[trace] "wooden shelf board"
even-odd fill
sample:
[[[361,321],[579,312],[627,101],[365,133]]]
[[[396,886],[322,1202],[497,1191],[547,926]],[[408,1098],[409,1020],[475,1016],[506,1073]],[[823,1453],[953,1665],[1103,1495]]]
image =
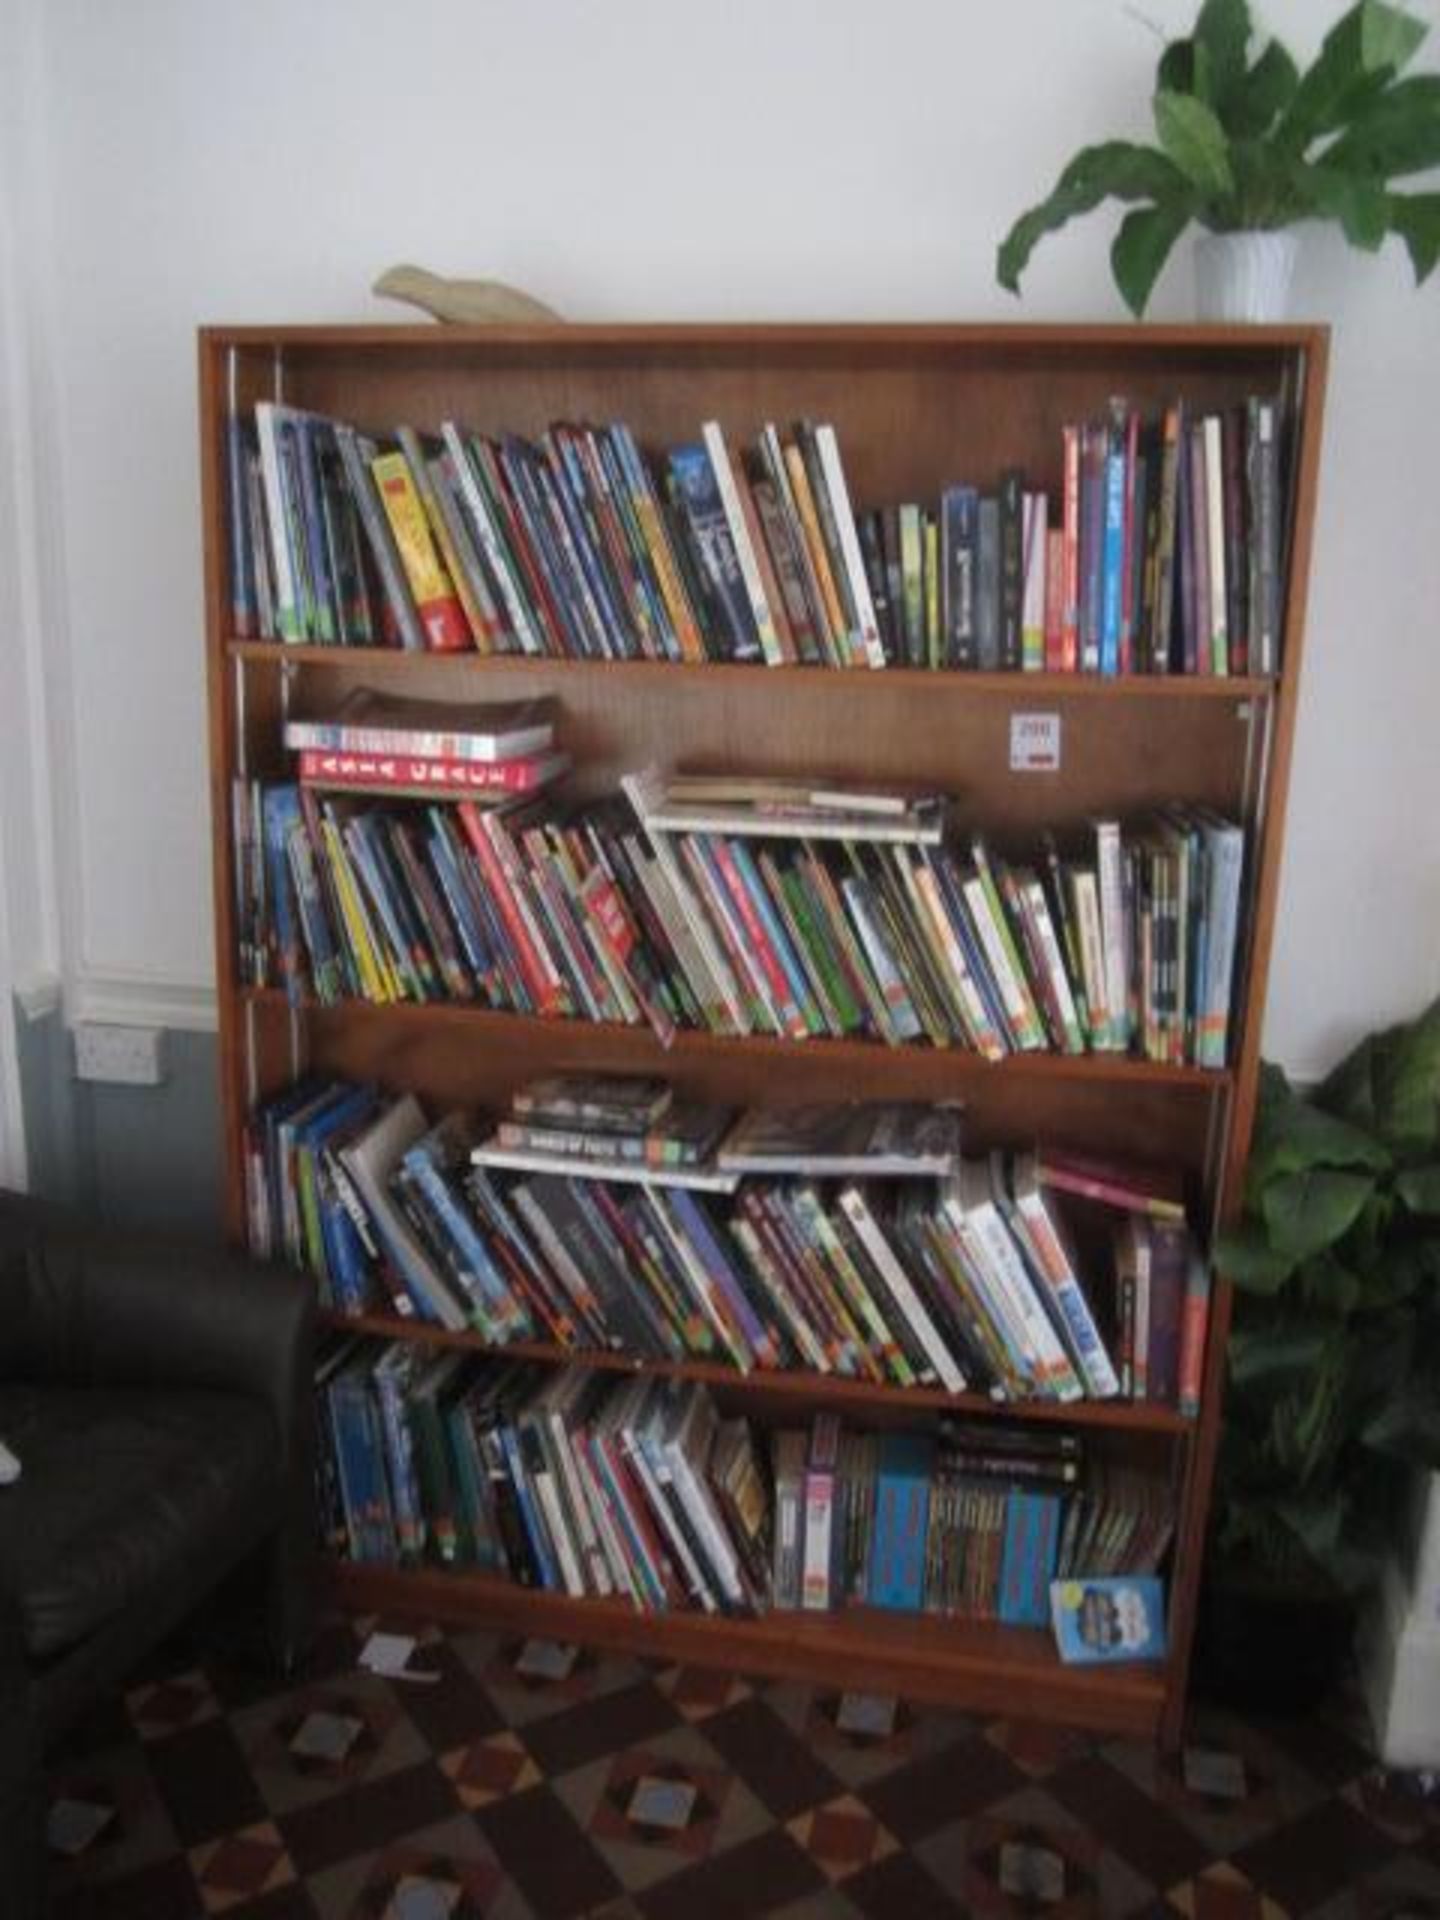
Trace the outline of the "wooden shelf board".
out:
[[[733,1671],[806,1679],[950,1702],[982,1713],[1041,1718],[1150,1738],[1159,1730],[1166,1694],[1163,1667],[1067,1666],[1060,1662],[1048,1633],[990,1622],[858,1609],[812,1616],[789,1612],[734,1619],[687,1612],[643,1614],[620,1599],[573,1599],[469,1571],[375,1568],[333,1562],[330,1575],[337,1600],[360,1611],[488,1623],[519,1634],[626,1649],[648,1657],[725,1667]]]
[[[1042,1082],[1068,1081],[1182,1089],[1205,1094],[1230,1086],[1232,1071],[1172,1065],[1119,1055],[1091,1054],[1016,1053],[994,1063],[961,1046],[943,1049],[913,1044],[892,1048],[880,1042],[831,1039],[792,1040],[770,1035],[724,1035],[688,1030],[679,1031],[667,1049],[647,1027],[519,1014],[454,1002],[377,1004],[348,1000],[329,1007],[307,999],[298,1010],[309,1019],[356,1018],[399,1024],[418,1021],[428,1029],[445,1022],[480,1037],[487,1031],[546,1039],[573,1036],[579,1048],[591,1043],[623,1043],[628,1071],[662,1071],[667,1063],[740,1052],[746,1056],[769,1057],[788,1072],[809,1060],[863,1066],[888,1058],[934,1062],[947,1073],[1010,1076]],[[238,991],[237,998],[263,1012],[283,1012],[290,1006],[282,988],[251,988]]]
[[[438,663],[459,674],[553,676],[558,683],[578,674],[644,682],[659,678],[666,683],[720,677],[729,685],[751,680],[775,687],[803,680],[807,689],[848,689],[881,683],[933,696],[941,687],[949,694],[1006,699],[1244,699],[1269,697],[1276,683],[1261,676],[1137,675],[1107,677],[1089,673],[981,672],[890,667],[880,671],[718,662],[698,664],[645,660],[584,660],[548,656],[414,653],[385,647],[352,648],[232,639],[225,644],[230,657],[257,663],[275,663],[405,674],[423,665],[428,671]]]
[[[821,1374],[808,1369],[754,1370],[746,1374],[721,1362],[660,1360],[606,1350],[569,1350],[548,1342],[517,1342],[498,1348],[473,1331],[453,1332],[430,1323],[384,1313],[357,1315],[324,1309],[321,1320],[336,1329],[558,1365],[573,1363],[605,1371],[663,1376],[702,1381],[754,1399],[814,1405],[822,1400],[833,1407],[947,1411],[968,1416],[1033,1420],[1061,1425],[1166,1435],[1189,1435],[1195,1423],[1171,1408],[1157,1404],[1089,1400],[1065,1403],[1046,1401],[998,1402],[979,1392],[953,1394],[939,1387],[906,1387]]]

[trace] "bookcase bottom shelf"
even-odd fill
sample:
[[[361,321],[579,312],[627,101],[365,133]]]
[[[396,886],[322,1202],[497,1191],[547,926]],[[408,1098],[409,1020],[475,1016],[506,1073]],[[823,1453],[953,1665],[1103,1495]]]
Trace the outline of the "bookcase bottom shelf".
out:
[[[645,1656],[934,1701],[985,1714],[1062,1723],[1142,1739],[1160,1739],[1167,1720],[1166,1668],[1062,1665],[1048,1633],[990,1623],[858,1609],[812,1617],[789,1612],[739,1619],[687,1613],[642,1614],[625,1603],[539,1592],[482,1574],[359,1566],[333,1561],[326,1564],[333,1597],[347,1609],[488,1625],[521,1634],[618,1649]]]

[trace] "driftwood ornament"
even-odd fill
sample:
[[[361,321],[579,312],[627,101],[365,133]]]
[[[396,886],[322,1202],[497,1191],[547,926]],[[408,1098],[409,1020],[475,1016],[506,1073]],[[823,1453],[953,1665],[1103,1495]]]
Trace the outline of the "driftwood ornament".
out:
[[[411,303],[442,322],[465,324],[499,324],[562,319],[555,311],[520,290],[495,280],[447,278],[406,263],[389,268],[373,283],[373,293]]]

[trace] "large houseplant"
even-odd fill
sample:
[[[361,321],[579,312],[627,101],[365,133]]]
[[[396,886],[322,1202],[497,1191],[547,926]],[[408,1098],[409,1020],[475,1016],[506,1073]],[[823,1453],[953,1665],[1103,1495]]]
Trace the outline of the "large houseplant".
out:
[[[1276,1067],[1265,1068],[1242,1219],[1216,1246],[1216,1261],[1236,1287],[1200,1663],[1250,1696],[1325,1675],[1337,1635],[1348,1634],[1355,1603],[1375,1581],[1394,1537],[1398,1507],[1415,1467],[1440,1467],[1440,1008],[1440,1001],[1415,1020],[1365,1039],[1308,1098],[1299,1096]]]
[[[1389,233],[1403,239],[1419,284],[1440,259],[1440,192],[1395,192],[1392,183],[1440,165],[1440,74],[1400,77],[1428,30],[1424,22],[1383,0],[1360,0],[1341,15],[1303,76],[1282,43],[1271,38],[1250,61],[1251,20],[1246,0],[1204,0],[1191,35],[1167,44],[1159,61],[1152,107],[1158,145],[1116,140],[1085,148],[1069,162],[1050,195],[1019,217],[997,251],[997,278],[1013,293],[1039,239],[1111,198],[1130,205],[1110,251],[1113,276],[1128,306],[1139,317],[1174,244],[1192,223],[1212,235],[1275,235],[1305,220],[1337,220],[1352,245],[1375,252]]]

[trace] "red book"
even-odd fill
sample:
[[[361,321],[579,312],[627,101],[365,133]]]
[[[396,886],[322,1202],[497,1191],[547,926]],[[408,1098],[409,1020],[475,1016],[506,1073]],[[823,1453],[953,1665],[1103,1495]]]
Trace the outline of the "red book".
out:
[[[299,777],[302,784],[330,788],[435,794],[531,793],[550,783],[569,767],[568,756],[560,752],[489,762],[399,754],[374,754],[305,749],[299,754]]]
[[[1046,534],[1044,627],[1044,649],[1045,669],[1050,672],[1066,672],[1064,648],[1064,534],[1061,528],[1049,528]]]
[[[517,964],[537,1010],[541,1015],[559,1015],[569,1011],[567,993],[537,935],[529,927],[516,882],[508,870],[499,841],[503,840],[503,831],[469,802],[461,802],[458,814],[510,939]]]
[[[1192,1246],[1186,1279],[1181,1321],[1177,1408],[1182,1414],[1197,1417],[1200,1409],[1210,1295],[1210,1274],[1202,1252]]]
[[[1075,425],[1066,425],[1062,430],[1063,466],[1062,527],[1062,606],[1059,656],[1053,670],[1072,672],[1077,670],[1080,587],[1079,568],[1080,481],[1080,428]],[[1047,666],[1051,664],[1047,650]]]
[[[1044,1185],[1167,1222],[1182,1223],[1185,1217],[1183,1179],[1177,1170],[1121,1160],[1113,1161],[1040,1147],[1036,1155],[1038,1179]]]

